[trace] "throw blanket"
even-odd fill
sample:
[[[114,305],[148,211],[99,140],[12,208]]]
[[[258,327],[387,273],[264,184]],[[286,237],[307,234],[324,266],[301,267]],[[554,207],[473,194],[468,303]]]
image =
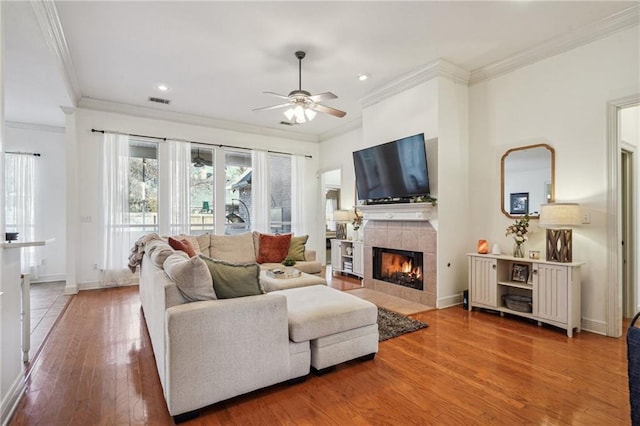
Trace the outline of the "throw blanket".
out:
[[[138,239],[135,243],[131,250],[128,260],[128,266],[132,273],[135,273],[137,268],[141,263],[144,253],[144,247],[150,240],[160,239],[159,235],[155,233],[151,233],[143,236]]]

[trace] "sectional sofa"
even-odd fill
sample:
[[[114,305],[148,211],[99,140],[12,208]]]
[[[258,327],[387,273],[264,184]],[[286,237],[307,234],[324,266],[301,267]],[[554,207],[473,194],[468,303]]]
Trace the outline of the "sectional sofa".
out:
[[[238,236],[190,237],[192,247],[197,244],[198,255],[190,256],[184,251],[175,249],[162,239],[151,239],[144,247],[140,273],[140,298],[155,357],[158,373],[169,412],[177,422],[195,416],[200,408],[255,390],[283,382],[296,382],[304,379],[312,368],[320,372],[346,361],[358,358],[372,359],[378,349],[377,308],[370,303],[322,284],[266,293],[259,281],[261,267],[269,267],[266,263],[260,265],[256,263],[255,233]]]

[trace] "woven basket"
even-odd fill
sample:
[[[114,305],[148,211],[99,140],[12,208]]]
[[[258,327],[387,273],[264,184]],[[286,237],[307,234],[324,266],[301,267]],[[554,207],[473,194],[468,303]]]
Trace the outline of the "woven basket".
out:
[[[532,298],[528,296],[525,296],[510,294],[505,296],[504,294],[503,299],[505,306],[509,309],[520,312],[532,312]]]

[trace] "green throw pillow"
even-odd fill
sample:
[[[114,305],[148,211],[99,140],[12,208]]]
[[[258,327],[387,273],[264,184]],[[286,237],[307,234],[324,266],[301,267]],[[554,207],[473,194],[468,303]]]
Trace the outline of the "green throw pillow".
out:
[[[308,239],[308,234],[303,236],[293,236],[291,239],[288,253],[287,257],[290,257],[297,261],[305,261],[305,249],[306,251],[305,245]]]
[[[264,293],[259,281],[260,269],[259,265],[255,263],[237,264],[226,262],[221,260],[213,259],[200,255],[200,257],[205,263],[209,269],[213,282],[213,287],[218,299],[224,299],[256,295]]]

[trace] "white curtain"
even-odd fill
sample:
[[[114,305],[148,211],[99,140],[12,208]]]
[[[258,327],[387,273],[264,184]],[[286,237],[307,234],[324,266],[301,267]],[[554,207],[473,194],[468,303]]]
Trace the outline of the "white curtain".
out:
[[[168,205],[163,206],[166,210],[170,219],[170,235],[186,234],[190,234],[190,182],[191,160],[191,144],[186,142],[167,140],[170,187],[168,200]]]
[[[296,155],[291,157],[291,230],[296,235],[304,235],[308,234],[306,219],[305,200],[306,157]]]
[[[127,266],[129,252],[132,245],[130,228],[129,207],[129,137],[124,135],[105,133],[102,146],[102,162],[101,167],[102,195],[101,218],[103,233],[103,286],[109,286],[129,284],[133,277]]]
[[[5,223],[7,232],[18,232],[18,242],[35,241],[35,158],[30,155],[18,154],[5,154]],[[36,247],[26,247],[21,249],[21,272],[30,274],[34,278],[38,277]]]
[[[269,176],[268,153],[264,151],[252,150],[252,170],[251,197],[252,195],[251,206],[252,230],[262,232],[269,232],[270,207],[269,186]]]

